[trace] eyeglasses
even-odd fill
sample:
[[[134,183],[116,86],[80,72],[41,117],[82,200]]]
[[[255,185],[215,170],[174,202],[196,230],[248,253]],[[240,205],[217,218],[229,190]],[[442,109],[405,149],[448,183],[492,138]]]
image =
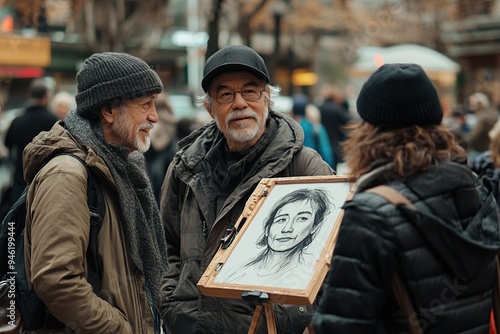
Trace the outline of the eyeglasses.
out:
[[[256,101],[260,99],[265,89],[261,90],[255,87],[246,88],[239,90],[233,91],[228,89],[224,89],[218,92],[216,96],[216,99],[219,104],[229,104],[233,102],[237,93],[239,92],[243,98],[247,101]]]

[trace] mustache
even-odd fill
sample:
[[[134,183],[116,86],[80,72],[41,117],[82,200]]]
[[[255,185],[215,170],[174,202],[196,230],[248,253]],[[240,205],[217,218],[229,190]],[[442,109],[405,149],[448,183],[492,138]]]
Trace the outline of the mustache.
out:
[[[251,110],[246,110],[244,111],[232,112],[228,118],[228,122],[229,121],[239,118],[243,118],[248,117],[257,119],[258,118],[258,114],[255,111]]]
[[[141,125],[139,129],[142,130],[150,130],[154,127],[154,123],[148,122],[146,122]]]

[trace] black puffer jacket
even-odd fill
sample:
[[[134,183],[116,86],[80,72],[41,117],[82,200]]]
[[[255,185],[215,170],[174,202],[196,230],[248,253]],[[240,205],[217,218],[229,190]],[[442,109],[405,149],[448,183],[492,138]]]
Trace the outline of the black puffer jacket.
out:
[[[489,190],[479,182],[467,166],[454,163],[445,163],[433,167],[427,172],[405,179],[394,178],[385,165],[359,179],[354,198],[345,204],[345,213],[340,230],[329,273],[325,282],[325,289],[313,321],[315,333],[353,334],[358,333],[408,333],[407,328],[392,292],[390,277],[394,270],[398,271],[407,287],[425,333],[488,333],[491,304],[491,290],[494,274],[494,254],[500,247],[500,236],[497,204]],[[422,223],[419,227],[405,218],[400,210],[380,196],[362,191],[385,182],[410,199],[420,210],[432,215],[435,219]]]

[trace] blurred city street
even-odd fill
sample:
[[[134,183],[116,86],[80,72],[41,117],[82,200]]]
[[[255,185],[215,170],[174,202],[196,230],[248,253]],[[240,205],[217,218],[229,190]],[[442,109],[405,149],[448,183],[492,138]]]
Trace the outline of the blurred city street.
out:
[[[0,0],[0,221],[4,222],[0,239],[1,279],[0,334],[21,323],[29,333],[214,333],[313,333],[483,333],[497,334],[500,315],[500,0]],[[235,245],[242,246],[233,263],[226,263]]]
[[[459,132],[474,125],[475,119],[466,102],[468,96],[475,92],[484,92],[496,109],[500,106],[500,0],[422,1],[350,0],[306,1],[290,0],[212,0],[130,1],[124,0],[108,5],[96,0],[50,0],[35,2],[27,0],[0,0],[0,109],[0,150],[3,166],[8,160],[8,154],[3,146],[3,139],[12,119],[10,110],[22,111],[26,104],[29,82],[36,78],[47,78],[51,83],[54,95],[59,92],[74,95],[76,91],[75,76],[85,58],[95,52],[110,51],[124,51],[142,58],[156,70],[163,82],[177,119],[190,124],[185,127],[189,132],[212,119],[197,100],[203,93],[200,83],[204,61],[219,48],[232,44],[244,44],[252,47],[262,56],[269,68],[272,83],[281,89],[280,96],[275,98],[275,108],[281,112],[290,113],[293,95],[304,94],[318,107],[324,101],[324,89],[335,89],[340,104],[353,118],[357,119],[356,100],[361,86],[371,74],[384,63],[411,62],[422,66],[438,89],[445,114],[445,122]],[[9,168],[0,168],[0,197],[9,181]],[[313,118],[318,114],[312,111],[308,114]]]

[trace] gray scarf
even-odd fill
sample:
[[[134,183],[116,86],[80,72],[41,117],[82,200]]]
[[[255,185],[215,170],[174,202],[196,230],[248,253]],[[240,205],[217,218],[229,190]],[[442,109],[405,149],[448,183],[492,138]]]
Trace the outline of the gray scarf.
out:
[[[94,149],[105,162],[110,170],[116,185],[121,212],[119,213],[123,226],[133,264],[145,275],[145,281],[147,296],[154,310],[158,312],[160,303],[160,284],[162,273],[166,271],[167,265],[166,243],[156,200],[155,200],[146,170],[144,155],[136,151],[129,154],[126,148],[116,145],[107,143],[104,138],[100,121],[93,122],[81,117],[73,110],[68,115],[65,120],[65,124],[70,133],[74,135],[80,142]]]

